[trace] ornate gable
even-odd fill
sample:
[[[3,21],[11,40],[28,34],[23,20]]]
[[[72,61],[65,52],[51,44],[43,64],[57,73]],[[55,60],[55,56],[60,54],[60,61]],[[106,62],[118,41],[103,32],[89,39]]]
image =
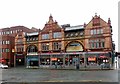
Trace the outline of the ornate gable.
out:
[[[61,31],[61,29],[57,22],[53,20],[53,18],[51,14],[49,17],[49,20],[45,25],[42,31],[42,33],[46,33],[50,31]]]
[[[99,27],[110,27],[111,26],[111,22],[109,17],[108,19],[108,22],[104,21],[102,18],[101,19],[99,15],[98,17],[96,13],[95,15],[92,19],[85,27],[87,29],[89,29]]]
[[[95,15],[92,19],[85,27],[85,35],[90,35],[90,30],[93,29],[97,29],[102,28],[103,30],[103,32],[110,33],[111,33],[111,28],[110,30],[111,24],[110,18],[108,18],[108,22],[104,21],[102,18],[101,19],[99,15],[98,17],[95,13]]]

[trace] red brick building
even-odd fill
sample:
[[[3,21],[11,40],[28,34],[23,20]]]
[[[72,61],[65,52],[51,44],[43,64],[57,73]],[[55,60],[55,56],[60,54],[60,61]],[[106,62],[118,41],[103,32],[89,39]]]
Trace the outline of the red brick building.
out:
[[[1,62],[10,66],[13,66],[14,62],[14,53],[15,49],[14,51],[15,43],[15,36],[21,32],[23,33],[28,32],[32,32],[35,30],[32,30],[26,27],[22,26],[13,26],[15,27],[5,28],[0,29],[0,38],[1,36],[0,41],[0,46],[1,44],[0,49],[0,53],[1,51],[0,58],[1,56],[0,61]]]
[[[30,33],[25,34],[25,39],[23,35],[22,37],[24,42],[22,46],[24,45],[24,49],[25,58],[24,56],[26,66],[28,67],[48,65],[49,66],[55,65],[55,63],[65,65],[63,66],[69,65],[67,66],[74,65],[77,63],[85,66],[88,64],[93,64],[93,63],[97,65],[102,63],[105,62],[111,64],[113,63],[113,56],[114,48],[112,38],[112,28],[110,18],[108,20],[108,22],[107,22],[100,18],[100,16],[95,15],[92,19],[88,24],[79,25],[75,26],[70,26],[69,24],[60,26],[56,21],[54,21],[52,16],[50,15],[48,22],[45,25],[43,29],[36,32]],[[15,52],[18,52],[17,47],[18,47],[15,42],[16,47],[15,50]],[[18,39],[19,34],[16,38],[16,43]]]

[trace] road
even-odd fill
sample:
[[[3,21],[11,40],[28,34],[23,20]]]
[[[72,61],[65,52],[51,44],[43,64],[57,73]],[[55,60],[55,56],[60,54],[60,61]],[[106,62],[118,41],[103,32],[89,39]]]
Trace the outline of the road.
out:
[[[50,82],[82,82],[93,81],[108,82],[118,82],[118,74],[118,70],[106,70],[100,71],[102,70],[94,71],[87,71],[71,70],[56,70],[40,69],[27,69],[24,67],[18,67],[18,68],[2,69],[1,74],[0,74],[2,77],[1,81],[6,82],[47,82],[45,81]],[[119,77],[120,75],[119,73]],[[119,72],[120,73],[120,70]]]

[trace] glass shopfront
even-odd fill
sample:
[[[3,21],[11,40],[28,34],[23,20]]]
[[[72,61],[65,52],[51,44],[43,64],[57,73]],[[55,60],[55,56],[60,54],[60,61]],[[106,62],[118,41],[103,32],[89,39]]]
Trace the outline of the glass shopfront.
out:
[[[22,54],[16,54],[16,66],[23,65],[24,65],[24,55]]]
[[[39,62],[38,55],[37,56],[33,56],[32,54],[32,56],[28,55],[27,57],[26,55],[26,66],[28,67],[39,66]]]
[[[40,58],[40,65],[55,65],[56,62],[58,65],[62,65],[63,63],[63,57],[62,56],[58,54],[59,55],[54,55],[50,54],[52,55],[41,55]]]

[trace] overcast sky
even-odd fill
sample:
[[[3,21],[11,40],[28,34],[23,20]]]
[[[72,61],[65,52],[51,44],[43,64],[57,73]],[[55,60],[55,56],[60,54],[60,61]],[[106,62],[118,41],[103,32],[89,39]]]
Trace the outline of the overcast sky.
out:
[[[77,25],[82,25],[85,23],[83,22],[88,23],[92,18],[92,16],[94,16],[96,12],[98,16],[99,14],[100,16],[103,20],[108,21],[108,18],[111,18],[111,22],[113,30],[113,40],[115,41],[116,47],[116,51],[118,51],[118,13],[118,1],[120,0],[0,0],[0,28],[4,28],[8,27],[21,25],[25,26],[29,28],[33,27],[42,29],[47,21],[51,13],[53,17],[53,19],[57,21],[59,25],[67,24],[71,24],[72,26]]]

